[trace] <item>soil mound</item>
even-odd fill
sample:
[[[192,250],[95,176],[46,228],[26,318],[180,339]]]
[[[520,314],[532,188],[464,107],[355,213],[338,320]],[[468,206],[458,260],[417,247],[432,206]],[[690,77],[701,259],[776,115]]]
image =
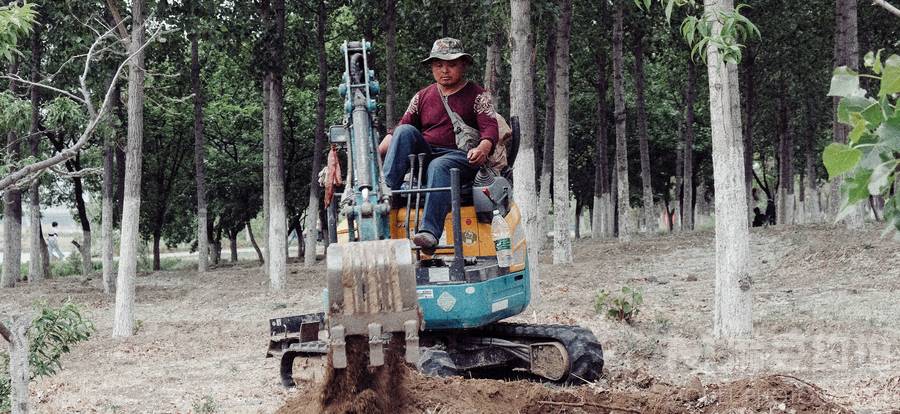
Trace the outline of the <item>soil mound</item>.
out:
[[[678,386],[659,381],[641,372],[629,371],[609,375],[598,383],[574,387],[565,387],[526,381],[503,381],[499,380],[426,377],[416,372],[406,372],[405,380],[383,395],[373,395],[366,391],[356,395],[352,399],[366,405],[341,404],[328,406],[325,410],[320,409],[317,393],[302,390],[288,401],[279,413],[349,412],[444,413],[600,413],[718,413],[726,412],[845,413],[853,412],[831,401],[826,392],[817,386],[790,376],[772,375],[703,386],[696,377],[689,385]],[[381,411],[377,398],[390,399],[391,411]],[[358,411],[362,407],[373,411]]]

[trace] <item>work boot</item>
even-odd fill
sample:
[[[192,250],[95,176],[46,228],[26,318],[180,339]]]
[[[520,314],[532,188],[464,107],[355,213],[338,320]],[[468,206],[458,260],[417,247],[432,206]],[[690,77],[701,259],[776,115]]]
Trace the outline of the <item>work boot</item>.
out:
[[[423,253],[430,254],[434,252],[436,247],[438,243],[434,235],[428,232],[424,231],[420,231],[412,237],[412,241],[415,245],[420,247]]]

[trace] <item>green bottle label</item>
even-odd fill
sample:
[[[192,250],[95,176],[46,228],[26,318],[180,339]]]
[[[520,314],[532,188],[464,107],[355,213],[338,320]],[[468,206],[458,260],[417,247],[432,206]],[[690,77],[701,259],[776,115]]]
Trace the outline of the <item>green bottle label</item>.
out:
[[[510,250],[511,248],[511,243],[510,238],[502,238],[494,241],[496,251],[506,250]]]

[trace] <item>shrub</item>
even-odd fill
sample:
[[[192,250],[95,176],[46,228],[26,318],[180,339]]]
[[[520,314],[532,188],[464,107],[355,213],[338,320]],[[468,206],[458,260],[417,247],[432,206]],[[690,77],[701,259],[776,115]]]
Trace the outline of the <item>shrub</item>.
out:
[[[638,316],[640,306],[643,302],[642,294],[637,290],[624,285],[621,290],[621,296],[614,297],[611,293],[601,289],[596,296],[594,305],[597,313],[606,315],[607,317],[631,324],[634,317]]]

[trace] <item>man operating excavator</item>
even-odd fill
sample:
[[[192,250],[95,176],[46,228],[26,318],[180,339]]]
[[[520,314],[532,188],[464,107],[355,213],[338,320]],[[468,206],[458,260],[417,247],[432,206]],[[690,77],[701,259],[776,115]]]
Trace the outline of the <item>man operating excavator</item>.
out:
[[[431,188],[450,186],[450,168],[459,168],[461,181],[470,183],[475,177],[479,168],[487,161],[498,141],[498,126],[490,94],[478,85],[466,79],[466,72],[473,62],[472,56],[465,52],[459,40],[451,38],[443,38],[435,41],[430,54],[422,63],[430,68],[435,82],[417,92],[393,132],[386,135],[378,149],[384,158],[384,180],[391,189],[399,189],[404,182],[404,177],[410,168],[409,154],[426,153],[427,186]],[[444,221],[451,208],[450,192],[428,193],[425,201],[422,225],[411,240],[426,251],[436,247],[444,229]]]

